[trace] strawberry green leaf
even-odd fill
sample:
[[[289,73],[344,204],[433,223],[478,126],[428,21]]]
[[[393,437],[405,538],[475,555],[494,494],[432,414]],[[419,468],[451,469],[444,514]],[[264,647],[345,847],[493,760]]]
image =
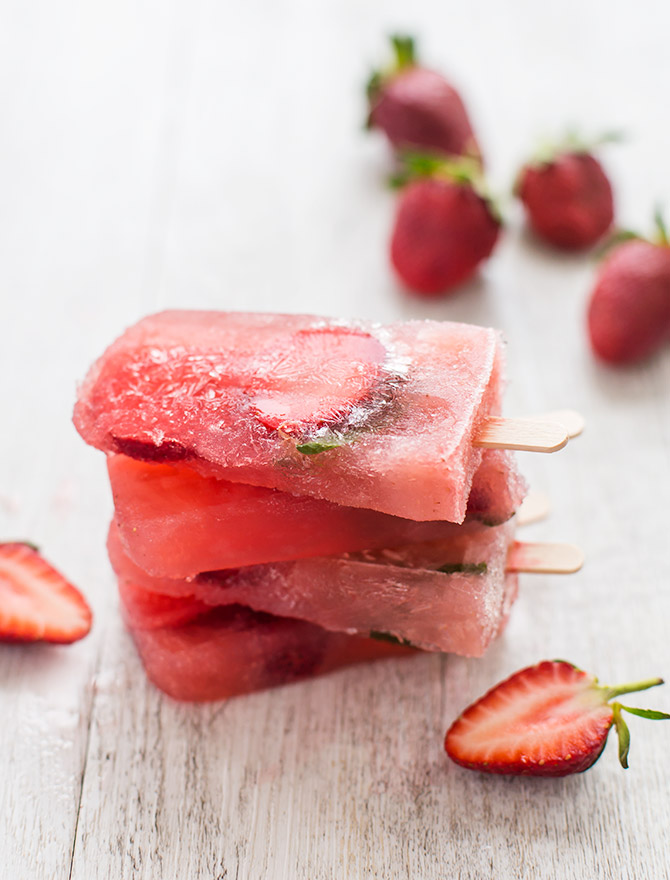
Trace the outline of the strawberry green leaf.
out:
[[[624,769],[628,769],[628,756],[630,745],[630,733],[626,724],[621,715],[621,705],[616,702],[613,706],[613,718],[618,737],[619,747],[619,758],[621,765]]]
[[[670,240],[667,227],[664,219],[662,210],[660,206],[656,206],[654,214],[654,221],[657,233],[657,243],[663,246],[670,246]]]
[[[381,91],[384,81],[384,77],[381,71],[376,70],[372,72],[366,84],[366,93],[369,103],[372,104],[376,101]],[[370,116],[368,115],[366,122],[366,127],[370,129],[371,123]]]
[[[404,151],[399,154],[401,169],[389,178],[390,188],[399,188],[417,179],[432,178],[444,180],[457,184],[470,187],[486,204],[491,215],[498,223],[502,223],[502,216],[498,205],[491,193],[485,179],[480,159],[468,154],[452,158],[448,158],[424,152]]]
[[[670,720],[670,714],[655,710],[643,709],[633,707],[629,707],[621,705],[621,709],[634,715],[652,720]]]
[[[528,164],[538,167],[552,164],[559,156],[567,154],[589,154],[595,151],[599,147],[611,143],[619,143],[626,140],[625,132],[617,130],[611,130],[595,136],[587,137],[581,134],[575,129],[568,129],[563,137],[555,141],[547,139],[541,141],[531,158]]]
[[[635,231],[627,229],[618,229],[611,234],[596,250],[595,255],[596,259],[600,259],[607,255],[613,248],[627,241],[634,240],[640,240],[642,237]]]

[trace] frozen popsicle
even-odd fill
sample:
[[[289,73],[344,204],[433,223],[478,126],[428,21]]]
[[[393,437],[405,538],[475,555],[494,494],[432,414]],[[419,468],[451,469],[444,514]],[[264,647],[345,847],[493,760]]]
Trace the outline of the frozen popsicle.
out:
[[[488,419],[500,412],[503,361],[500,337],[494,330],[464,324],[416,321],[387,325],[296,316],[184,311],[172,311],[145,318],[122,335],[93,366],[81,388],[75,411],[75,424],[86,441],[103,450],[157,463],[186,463],[204,473],[240,483],[276,489],[417,520],[463,522],[474,474],[482,462],[482,450],[475,440]]]
[[[187,465],[146,463],[119,454],[108,457],[108,468],[115,508],[115,519],[121,541],[130,558],[150,574],[175,578],[191,576],[203,571],[379,548],[458,536],[459,526],[448,522],[418,522],[362,508],[345,507],[321,499],[223,480],[201,474]],[[510,518],[525,494],[525,485],[507,453],[487,450],[474,479],[469,502],[474,517],[493,525]]]
[[[199,605],[191,600],[154,595],[120,578],[119,585],[123,614],[149,679],[160,689],[177,700],[200,701],[217,700],[285,684],[326,673],[346,665],[391,657],[412,656],[412,649],[385,641],[326,631],[311,623],[259,613],[238,605],[216,607]]]
[[[108,544],[111,562],[118,577],[148,591],[215,605],[242,604],[254,610],[311,621],[328,630],[367,636],[373,633],[427,650],[450,652],[471,656],[481,656],[500,628],[506,598],[514,592],[514,574],[506,572],[507,553],[514,539],[514,524],[513,520],[499,527],[488,527],[475,523],[453,528],[456,533],[448,539],[396,548],[303,559],[201,573],[192,579],[153,578],[132,562],[124,552],[115,527],[111,526]]]

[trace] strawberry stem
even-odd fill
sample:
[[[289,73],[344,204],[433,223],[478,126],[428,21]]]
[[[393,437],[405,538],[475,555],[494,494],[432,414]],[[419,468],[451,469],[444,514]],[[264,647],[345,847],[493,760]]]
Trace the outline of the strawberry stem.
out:
[[[633,683],[612,687],[605,686],[601,688],[603,692],[606,702],[615,697],[625,694],[645,690],[663,684],[664,680],[661,678],[655,678]]]
[[[416,62],[415,41],[412,36],[395,34],[390,37],[395,56],[395,69],[398,71],[414,66]]]

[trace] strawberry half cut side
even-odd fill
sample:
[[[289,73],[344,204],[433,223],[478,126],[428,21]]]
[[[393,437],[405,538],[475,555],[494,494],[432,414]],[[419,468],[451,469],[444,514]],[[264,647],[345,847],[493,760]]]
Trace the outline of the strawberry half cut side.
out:
[[[292,337],[290,345],[275,351],[269,370],[264,374],[254,376],[249,391],[252,406],[259,421],[271,430],[283,429],[288,433],[294,433],[298,427],[336,425],[344,421],[356,406],[364,404],[371,396],[380,382],[383,364],[387,353],[382,343],[369,333],[346,327],[333,326],[299,331]]]
[[[654,720],[669,719],[670,715],[652,710],[630,708],[608,701],[619,695],[646,689],[664,683],[660,678],[615,687],[601,686],[594,676],[563,660],[553,660],[523,669],[496,686],[468,708],[450,727],[445,738],[445,749],[449,757],[463,767],[489,773],[546,776],[561,776],[584,771],[593,765],[603,751],[611,726],[616,726],[619,738],[619,755],[622,766],[627,767],[629,734],[621,713],[625,711]]]
[[[20,642],[43,641],[57,643],[71,643],[85,637],[91,628],[92,614],[89,606],[81,593],[47,562],[42,557],[31,545],[13,542],[0,544],[0,640]]]

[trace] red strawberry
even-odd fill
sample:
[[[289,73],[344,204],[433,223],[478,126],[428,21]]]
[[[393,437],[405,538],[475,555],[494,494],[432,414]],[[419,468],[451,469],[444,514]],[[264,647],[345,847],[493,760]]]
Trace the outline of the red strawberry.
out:
[[[375,336],[354,327],[332,326],[299,331],[292,337],[290,347],[282,346],[276,353],[268,352],[273,366],[262,376],[254,375],[251,381],[250,399],[259,421],[272,430],[282,429],[291,434],[291,425],[332,425],[343,421],[350,412],[373,394],[382,379],[382,365],[387,354],[383,344]]]
[[[82,638],[89,632],[92,620],[91,610],[80,592],[40,556],[37,550],[25,543],[1,543],[0,548],[0,640],[28,642],[39,641],[70,643]]]
[[[429,174],[409,183],[400,194],[391,241],[391,261],[400,278],[412,290],[423,295],[434,295],[447,292],[471,276],[482,261],[490,255],[498,239],[501,223],[493,205],[482,192],[478,178],[472,174],[472,167],[459,163],[448,163],[423,157],[409,157],[410,173]],[[426,164],[423,172],[418,162]]]
[[[369,126],[382,129],[395,149],[423,149],[450,155],[479,155],[479,149],[463,102],[459,94],[440,74],[416,65],[414,39],[404,36],[393,36],[391,40],[396,56],[395,65],[386,72],[373,74],[368,84]]]
[[[467,709],[450,727],[445,737],[445,750],[450,758],[464,767],[490,773],[547,776],[562,776],[585,771],[597,760],[603,750],[611,727],[616,726],[619,739],[619,759],[625,769],[628,765],[629,734],[621,711],[657,720],[670,719],[670,715],[661,712],[626,707],[617,702],[609,705],[609,700],[622,694],[643,690],[664,683],[659,678],[616,687],[601,686],[595,677],[564,661],[545,661],[516,673],[492,689]]]
[[[593,246],[612,225],[614,212],[612,187],[600,163],[589,151],[587,145],[581,144],[573,137],[562,146],[525,165],[521,170],[515,190],[524,205],[530,226],[539,237],[556,247],[568,250],[580,250]],[[614,138],[606,135],[600,142]]]
[[[670,244],[661,219],[657,216],[660,234],[658,244],[643,240],[631,240],[618,245],[609,255],[601,267],[591,294],[588,310],[588,328],[592,349],[602,360],[614,364],[632,363],[650,356],[662,343],[670,340]]]

